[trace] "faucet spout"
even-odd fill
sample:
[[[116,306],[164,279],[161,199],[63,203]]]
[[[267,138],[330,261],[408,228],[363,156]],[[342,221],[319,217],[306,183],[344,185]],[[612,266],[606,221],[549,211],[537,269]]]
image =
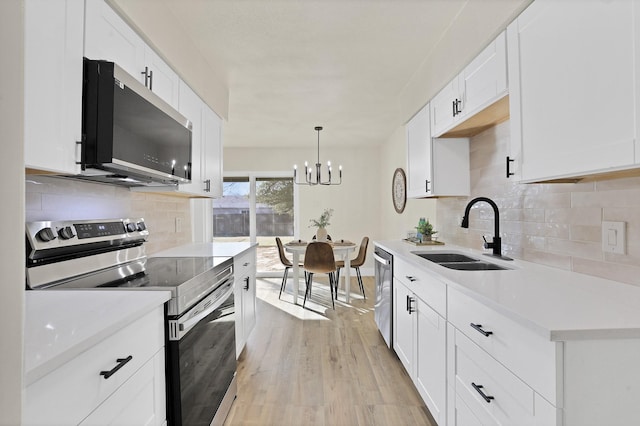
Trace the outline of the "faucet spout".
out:
[[[507,260],[512,260],[512,259],[502,256],[501,251],[501,241],[499,229],[499,211],[498,207],[494,201],[486,197],[478,197],[473,199],[467,204],[461,224],[462,228],[469,228],[469,216],[471,207],[478,202],[484,201],[490,205],[494,212],[494,235],[492,243],[485,242],[485,248],[492,248],[493,250],[492,255]]]

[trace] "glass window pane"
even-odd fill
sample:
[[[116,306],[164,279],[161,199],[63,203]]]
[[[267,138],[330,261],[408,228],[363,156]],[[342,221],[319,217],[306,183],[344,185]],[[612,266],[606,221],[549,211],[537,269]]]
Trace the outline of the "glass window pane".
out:
[[[249,241],[250,237],[250,196],[250,186],[248,177],[241,178],[225,178],[223,184],[223,198],[213,199],[213,227],[214,241]]]
[[[289,236],[293,236],[294,229],[293,224],[294,217],[293,214],[293,180],[290,178],[256,178],[256,232],[258,237],[265,236],[278,236],[282,237]]]

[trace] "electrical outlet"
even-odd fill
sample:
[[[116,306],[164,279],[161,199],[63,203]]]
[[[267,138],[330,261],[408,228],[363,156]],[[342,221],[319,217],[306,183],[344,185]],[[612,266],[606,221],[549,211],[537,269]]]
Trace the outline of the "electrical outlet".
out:
[[[604,252],[608,252],[620,254],[626,254],[626,222],[616,222],[602,221],[602,249]]]
[[[182,218],[178,217],[175,217],[175,233],[179,233],[182,232]]]

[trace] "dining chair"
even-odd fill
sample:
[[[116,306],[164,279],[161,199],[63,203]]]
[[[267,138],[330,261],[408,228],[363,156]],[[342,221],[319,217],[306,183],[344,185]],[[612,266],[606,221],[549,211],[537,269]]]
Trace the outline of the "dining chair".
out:
[[[285,268],[282,281],[279,296],[279,300],[285,287],[288,276],[289,271],[293,266],[292,262],[286,257],[283,245],[281,239],[278,237],[275,238],[278,250],[279,257],[281,262]]]
[[[365,236],[362,240],[357,257],[350,262],[350,267],[355,269],[357,276],[360,289],[364,298],[366,299],[360,268],[366,261],[366,256],[369,238]],[[340,273],[340,269],[345,267],[344,261],[340,260],[336,262],[336,268],[337,272],[336,277],[336,285],[340,284],[339,283]]]
[[[334,291],[337,292],[336,279],[335,281],[336,264],[332,246],[328,243],[324,242],[310,242],[306,248],[303,267],[305,271],[305,282],[306,286],[305,295],[303,303],[304,308],[307,299],[311,294],[311,289],[314,273],[327,273],[329,277],[329,284],[331,295],[332,306],[335,310]]]

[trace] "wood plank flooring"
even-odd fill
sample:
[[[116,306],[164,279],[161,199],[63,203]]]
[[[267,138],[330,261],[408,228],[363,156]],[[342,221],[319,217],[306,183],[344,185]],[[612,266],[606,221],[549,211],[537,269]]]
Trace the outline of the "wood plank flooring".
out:
[[[327,285],[314,283],[312,300],[307,301],[307,309],[292,304],[292,293],[282,294],[282,301],[277,298],[281,279],[257,279],[257,323],[239,360],[238,369],[238,394],[225,423],[226,426],[245,425],[423,425],[436,426],[396,355],[387,348],[374,323],[374,282],[372,277],[364,277],[368,299],[362,300],[355,277],[352,282],[352,296],[350,305],[345,305],[343,293],[333,312]]]

